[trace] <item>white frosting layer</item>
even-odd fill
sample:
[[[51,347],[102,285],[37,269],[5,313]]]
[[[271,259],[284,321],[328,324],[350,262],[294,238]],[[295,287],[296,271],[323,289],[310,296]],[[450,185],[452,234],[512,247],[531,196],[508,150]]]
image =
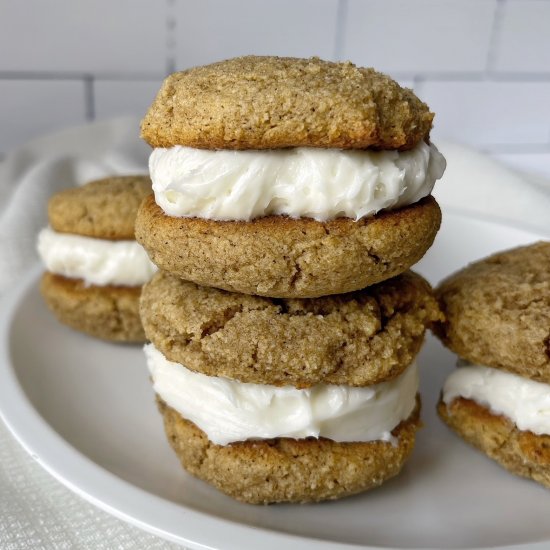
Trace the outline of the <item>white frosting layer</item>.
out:
[[[140,286],[148,282],[157,269],[155,265],[150,261],[144,249],[134,240],[106,240],[70,234],[59,233],[48,227],[41,230],[38,237],[38,252],[47,270],[53,273],[70,278],[83,279],[86,284],[101,286],[109,285],[130,286]]]
[[[283,437],[297,438],[324,437],[337,441],[393,441],[391,431],[402,421],[409,417],[415,406],[418,387],[418,375],[416,365],[412,365],[399,377],[394,380],[363,388],[329,385],[318,385],[309,389],[297,389],[291,386],[281,387],[237,382],[226,378],[208,376],[194,372],[177,363],[169,361],[150,343],[144,348],[155,391],[166,403],[205,432],[213,443],[223,445],[237,441]]]
[[[400,152],[396,151],[346,150],[309,148],[294,148],[277,150],[213,151],[177,146],[168,149],[156,148],[150,156],[149,167],[156,201],[166,214],[176,217],[196,217],[218,220],[248,220],[267,215],[287,215],[291,217],[310,217],[320,221],[343,217],[357,219],[374,214],[383,209],[393,209],[412,204],[430,194],[436,180],[442,176],[446,166],[445,159],[434,146],[422,142],[412,150]]]
[[[458,397],[470,399],[490,409],[493,413],[506,416],[521,430],[530,431],[538,435],[545,434],[550,435],[550,385],[538,382],[510,373],[497,369],[476,365],[465,364],[461,362],[456,370],[449,376],[444,385],[443,392],[443,401],[448,404]]]

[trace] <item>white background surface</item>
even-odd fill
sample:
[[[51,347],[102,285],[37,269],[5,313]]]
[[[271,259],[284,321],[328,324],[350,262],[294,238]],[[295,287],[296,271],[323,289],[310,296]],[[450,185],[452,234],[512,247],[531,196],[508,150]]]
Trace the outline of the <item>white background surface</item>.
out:
[[[510,165],[550,176],[550,0],[118,0],[114,3],[107,0],[3,0],[0,5],[0,152],[6,152],[43,133],[84,122],[124,114],[143,115],[167,72],[233,56],[253,53],[302,56],[317,55],[329,59],[347,59],[385,71],[416,91],[436,111],[434,138],[447,137],[488,152]]]
[[[0,154],[8,152],[32,138],[65,127],[122,114],[143,115],[167,72],[239,54],[258,53],[305,56],[315,54],[330,59],[347,59],[388,72],[428,102],[437,115],[433,137],[447,136],[488,152],[511,165],[550,176],[550,0],[196,0],[83,0],[75,3],[68,0],[3,0],[0,5]],[[35,259],[33,246],[36,229],[45,223],[45,200],[53,191],[111,172],[132,172],[145,165],[147,148],[127,149],[128,137],[137,135],[137,125],[130,123],[116,130],[70,133],[26,149],[0,165],[0,292],[7,291]],[[168,544],[129,526],[82,502],[38,467],[0,426],[0,549],[52,549],[169,548]],[[444,150],[452,161],[438,200],[487,215],[524,221],[547,228],[550,194],[478,157]]]
[[[121,119],[88,127],[72,129],[34,142],[8,156],[0,165],[0,255],[2,262],[0,273],[0,294],[8,294],[37,260],[34,248],[37,230],[46,223],[46,201],[54,191],[112,173],[135,173],[145,170],[148,148],[137,139],[138,120],[134,119]],[[113,518],[82,501],[58,484],[25,454],[0,424],[0,548],[12,550],[43,549],[98,549],[169,548],[169,545]],[[509,171],[485,157],[451,143],[439,142],[440,147],[448,159],[448,171],[436,188],[436,195],[445,212],[449,206],[468,211],[486,218],[499,218],[523,223],[547,232],[550,207],[550,186],[543,181],[532,181]],[[482,240],[457,232],[451,245],[452,250],[483,244]],[[48,377],[32,385],[38,397],[48,381]],[[476,461],[483,457],[472,451],[471,459]],[[438,269],[453,269],[455,263]],[[60,420],[70,421],[74,414]]]

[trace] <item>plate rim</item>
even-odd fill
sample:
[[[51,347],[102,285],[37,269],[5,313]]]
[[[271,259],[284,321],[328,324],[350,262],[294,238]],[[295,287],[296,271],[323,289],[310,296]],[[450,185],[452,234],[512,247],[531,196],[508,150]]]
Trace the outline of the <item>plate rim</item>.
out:
[[[292,544],[291,548],[298,550],[348,550],[362,548],[366,550],[407,550],[402,548],[353,544],[287,533],[217,517],[205,512],[194,510],[183,504],[174,502],[144,490],[120,478],[93,461],[70,444],[42,417],[28,398],[17,377],[10,355],[10,341],[13,319],[22,300],[37,281],[44,267],[38,263],[19,282],[14,288],[0,299],[0,417],[16,440],[35,461],[59,482],[91,504],[126,522],[169,541],[184,544],[193,549],[230,550],[243,548],[242,540],[253,546],[257,542],[265,550],[279,550],[282,544]],[[538,239],[549,239],[541,229],[515,222],[482,215],[446,206],[444,215],[502,225],[529,233]],[[491,547],[492,550],[542,550],[548,547],[548,540],[544,541]],[[477,547],[470,550],[487,550],[489,547]],[[174,532],[175,523],[179,528]]]

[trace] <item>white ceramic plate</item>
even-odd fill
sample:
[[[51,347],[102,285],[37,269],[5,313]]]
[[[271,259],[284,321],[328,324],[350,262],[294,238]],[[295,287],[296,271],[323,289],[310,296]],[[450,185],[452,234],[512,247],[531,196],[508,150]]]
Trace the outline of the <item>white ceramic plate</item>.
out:
[[[374,491],[336,502],[313,505],[284,505],[257,507],[238,503],[184,473],[164,438],[160,417],[156,411],[141,348],[99,342],[57,324],[44,305],[37,289],[38,269],[15,289],[1,307],[0,405],[2,416],[17,438],[40,464],[75,492],[107,511],[149,531],[194,548],[234,549],[255,548],[269,549],[382,548],[482,548],[512,545],[523,548],[539,549],[550,547],[550,493],[536,484],[510,475],[449,432],[435,416],[434,407],[443,379],[454,366],[454,357],[430,337],[418,361],[421,365],[424,429],[420,432],[414,454],[400,476]],[[417,269],[433,283],[460,267],[489,253],[544,238],[528,230],[461,214],[446,212],[441,230],[432,248]]]

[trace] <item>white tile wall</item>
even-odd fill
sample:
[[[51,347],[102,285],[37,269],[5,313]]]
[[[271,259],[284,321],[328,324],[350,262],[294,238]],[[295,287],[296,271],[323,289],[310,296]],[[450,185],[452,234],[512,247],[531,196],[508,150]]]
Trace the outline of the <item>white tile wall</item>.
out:
[[[502,144],[531,144],[547,142],[550,136],[550,82],[470,82],[448,81],[440,82],[426,81],[418,84],[414,91],[427,103],[436,114],[433,137],[442,136],[479,146],[486,146]]]
[[[501,16],[498,21],[498,32],[495,62],[495,68],[502,71],[531,72],[550,71],[550,2],[546,0],[517,0],[508,2],[503,5]]]
[[[345,29],[343,36],[342,59],[349,59],[362,65],[373,66],[387,72],[406,72],[410,73],[442,71],[448,72],[461,71],[483,71],[486,65],[496,0],[348,0]]]
[[[7,151],[39,135],[53,131],[60,127],[82,124],[86,121],[85,96],[84,83],[79,81],[63,81],[17,80],[0,80],[0,139],[0,151]]]
[[[3,0],[0,21],[0,69],[15,71],[65,71],[110,73],[153,72],[164,72],[166,60],[166,15],[164,2],[147,0],[80,0],[76,1],[64,0]]]
[[[176,63],[178,68],[209,63],[218,60],[247,54],[307,57],[314,55],[329,59],[333,58],[337,21],[338,0],[279,0],[275,1],[241,0],[236,1],[218,0],[202,0],[198,2],[178,2],[177,7]]]
[[[93,84],[93,89],[95,101],[95,105],[94,114],[96,119],[103,119],[123,115],[133,115],[142,117],[154,99],[161,85],[162,79],[157,80],[143,81],[136,81],[118,80],[114,81],[102,80],[95,80]]]
[[[143,115],[166,71],[247,53],[307,56],[315,54],[328,59],[347,59],[391,73],[397,80],[416,91],[437,112],[434,136],[446,136],[485,149],[505,162],[550,175],[550,0],[118,0],[114,3],[107,0],[0,0],[0,153],[36,135],[87,120],[126,114]]]

